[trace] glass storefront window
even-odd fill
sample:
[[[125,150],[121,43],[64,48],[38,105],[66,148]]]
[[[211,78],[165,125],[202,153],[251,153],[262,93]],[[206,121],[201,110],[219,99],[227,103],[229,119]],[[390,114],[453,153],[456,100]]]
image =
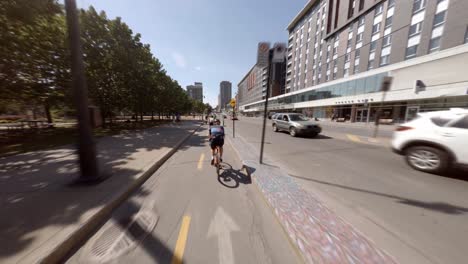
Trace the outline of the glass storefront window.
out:
[[[347,91],[346,95],[348,96],[352,96],[356,94],[356,82],[358,81],[354,80],[352,80],[347,83]]]
[[[378,88],[377,87],[377,81],[378,77],[376,76],[370,76],[366,78],[365,85],[365,93],[371,93],[375,92]]]
[[[356,82],[356,86],[355,93],[356,95],[360,94],[364,94],[365,92],[365,80],[363,79],[357,79]]]

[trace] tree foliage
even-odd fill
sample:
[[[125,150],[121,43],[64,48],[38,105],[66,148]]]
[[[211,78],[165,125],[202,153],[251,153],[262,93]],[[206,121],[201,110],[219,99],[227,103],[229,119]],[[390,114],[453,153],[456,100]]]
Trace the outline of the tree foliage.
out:
[[[80,23],[86,75],[89,92],[90,102],[100,108],[104,118],[110,118],[121,113],[129,113],[135,116],[142,116],[149,113],[166,114],[173,113],[202,112],[207,108],[191,100],[179,84],[168,75],[160,62],[152,53],[149,45],[142,43],[140,34],[136,34],[120,18],[109,19],[103,11],[99,12],[91,7],[86,10],[80,10]],[[70,103],[70,78],[70,59],[64,9],[56,0],[12,0],[0,2],[0,91],[4,101],[19,103],[24,105],[41,106],[48,112],[51,107],[59,108]]]

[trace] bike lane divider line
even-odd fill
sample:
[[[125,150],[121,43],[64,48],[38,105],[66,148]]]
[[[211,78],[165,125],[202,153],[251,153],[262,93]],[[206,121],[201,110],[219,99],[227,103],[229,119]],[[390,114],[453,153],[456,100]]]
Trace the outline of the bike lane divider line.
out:
[[[190,225],[191,217],[189,216],[184,216],[182,222],[178,237],[175,248],[171,264],[182,264],[183,262],[183,257],[187,240]]]
[[[205,156],[205,154],[203,153],[201,153],[200,158],[198,162],[197,169],[201,171],[203,168],[203,163]]]

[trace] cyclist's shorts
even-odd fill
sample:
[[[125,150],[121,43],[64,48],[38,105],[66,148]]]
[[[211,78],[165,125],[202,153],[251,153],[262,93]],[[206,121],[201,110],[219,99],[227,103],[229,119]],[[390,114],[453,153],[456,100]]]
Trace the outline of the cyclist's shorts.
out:
[[[216,136],[218,137],[213,138],[210,143],[210,145],[211,149],[215,149],[217,146],[222,147],[224,144],[224,137],[220,136]]]

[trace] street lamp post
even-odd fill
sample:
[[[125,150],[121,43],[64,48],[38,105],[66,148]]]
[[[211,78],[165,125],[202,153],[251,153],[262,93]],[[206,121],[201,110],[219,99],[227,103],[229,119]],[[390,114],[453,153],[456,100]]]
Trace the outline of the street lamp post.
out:
[[[78,130],[79,134],[78,143],[79,162],[81,174],[79,180],[85,182],[93,182],[98,181],[100,177],[97,160],[95,143],[93,138],[88,107],[88,96],[84,71],[84,67],[78,17],[77,9],[75,0],[65,0],[65,6],[71,55],[71,67],[73,92],[77,110]]]

